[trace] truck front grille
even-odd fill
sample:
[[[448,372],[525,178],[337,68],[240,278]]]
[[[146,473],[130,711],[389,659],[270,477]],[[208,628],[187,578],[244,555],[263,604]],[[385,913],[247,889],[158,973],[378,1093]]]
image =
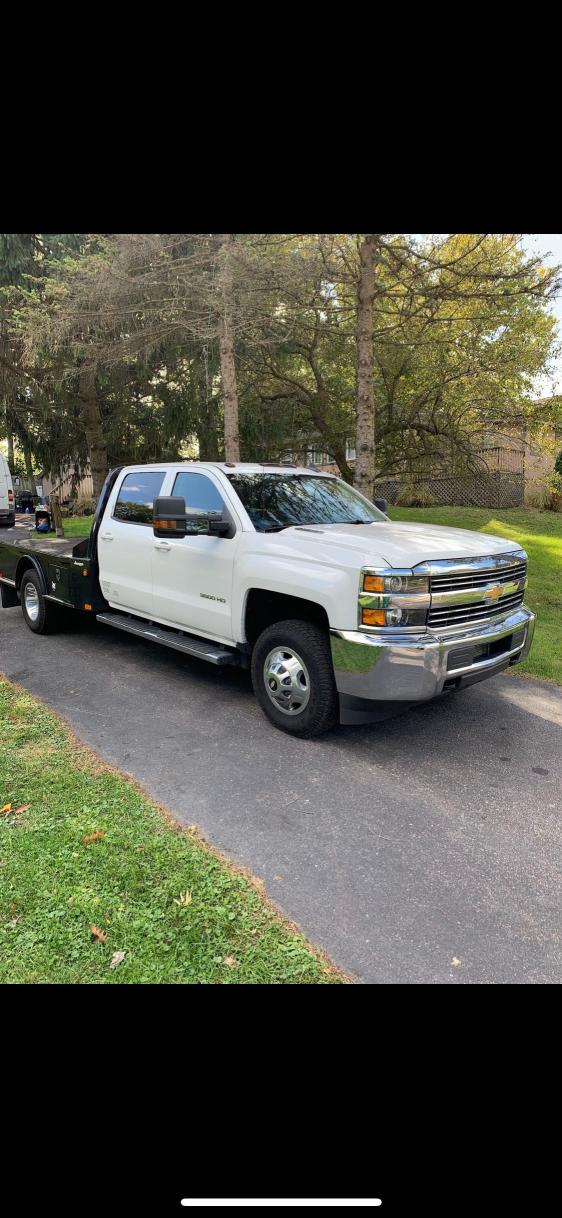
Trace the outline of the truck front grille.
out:
[[[463,562],[443,561],[431,565],[430,583],[431,601],[428,623],[429,628],[447,628],[492,621],[517,609],[523,604],[528,565],[523,551],[511,557],[507,555]]]
[[[523,604],[524,595],[522,591],[513,595],[504,597],[495,605],[481,601],[469,605],[441,606],[430,611],[428,622],[429,627],[445,627],[482,622],[498,617],[516,609]]]
[[[527,573],[527,563],[519,562],[511,566],[503,567],[499,570],[491,572],[487,570],[466,572],[455,574],[440,574],[431,576],[431,591],[435,593],[448,591],[455,592],[477,588],[481,586],[484,581],[488,582],[493,580],[494,584],[500,585],[517,580],[525,580]]]

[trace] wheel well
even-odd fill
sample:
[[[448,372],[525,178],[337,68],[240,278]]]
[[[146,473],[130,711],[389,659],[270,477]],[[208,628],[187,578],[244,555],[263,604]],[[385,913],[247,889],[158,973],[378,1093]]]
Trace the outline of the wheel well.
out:
[[[244,624],[246,641],[253,645],[263,630],[277,621],[296,618],[315,623],[329,631],[329,622],[325,609],[317,603],[301,598],[260,589],[251,589],[248,594],[246,605]]]
[[[17,567],[15,580],[17,590],[19,591],[25,570],[33,570],[38,574],[44,589],[45,585],[45,581],[42,573],[40,569],[28,556],[24,558],[20,559]]]

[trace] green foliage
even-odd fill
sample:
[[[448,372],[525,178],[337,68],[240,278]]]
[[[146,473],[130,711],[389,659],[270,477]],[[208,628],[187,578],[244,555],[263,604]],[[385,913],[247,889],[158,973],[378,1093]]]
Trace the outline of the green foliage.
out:
[[[3,395],[4,428],[47,470],[73,463],[80,474],[94,439],[106,464],[181,458],[187,455],[217,460],[223,453],[223,409],[219,357],[221,240],[213,234],[0,234],[0,391]],[[548,306],[554,278],[524,256],[515,236],[462,234],[413,242],[400,235],[383,238],[380,249],[374,317],[374,420],[377,475],[419,476],[444,466],[459,471],[475,468],[474,452],[494,429],[538,428],[555,420],[555,404],[542,407],[533,401],[533,385],[556,352],[555,323]],[[344,477],[353,479],[345,448],[355,429],[358,240],[351,234],[244,234],[236,236],[232,268],[236,367],[242,459],[276,460],[289,450],[299,458],[314,444],[333,454]],[[95,369],[95,419],[86,414],[80,388],[84,365]]]
[[[404,486],[396,500],[396,505],[404,507],[424,507],[433,506],[435,502],[434,498],[422,484],[409,483]]]

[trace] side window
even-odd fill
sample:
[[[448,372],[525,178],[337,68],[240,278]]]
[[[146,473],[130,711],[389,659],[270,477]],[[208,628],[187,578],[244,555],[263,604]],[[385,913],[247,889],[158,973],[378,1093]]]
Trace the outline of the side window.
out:
[[[225,508],[224,502],[218,490],[210,479],[204,474],[197,472],[180,472],[175,479],[172,495],[182,496],[185,500],[187,510],[196,509],[212,512],[218,512],[223,513]]]
[[[153,501],[159,495],[167,471],[138,471],[140,472],[127,474],[122,483],[114,509],[113,516],[120,520],[132,523],[151,525],[153,516]]]

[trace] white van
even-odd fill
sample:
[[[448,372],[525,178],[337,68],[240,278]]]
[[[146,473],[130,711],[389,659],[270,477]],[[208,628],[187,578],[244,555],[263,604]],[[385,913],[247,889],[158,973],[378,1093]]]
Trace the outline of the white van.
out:
[[[12,479],[6,458],[0,452],[0,525],[14,526],[15,522],[15,503]]]

